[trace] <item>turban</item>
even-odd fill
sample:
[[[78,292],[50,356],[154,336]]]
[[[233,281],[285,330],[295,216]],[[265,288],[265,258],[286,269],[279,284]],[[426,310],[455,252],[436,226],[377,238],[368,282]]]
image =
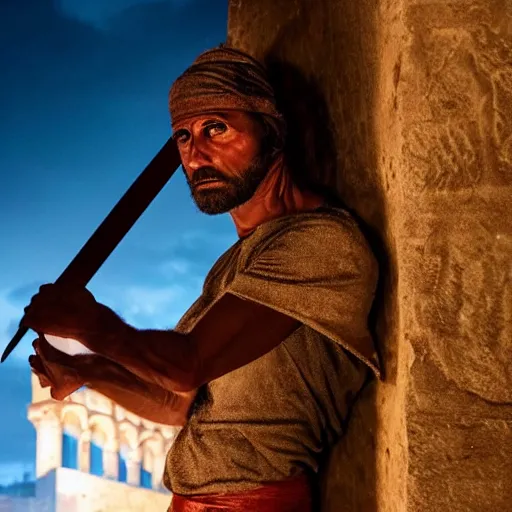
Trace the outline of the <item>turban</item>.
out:
[[[249,55],[239,50],[222,45],[202,53],[194,62],[175,82],[171,88],[169,96],[169,106],[173,127],[178,122],[186,118],[198,115],[232,110],[263,114],[268,117],[272,125],[276,128],[278,133],[282,133],[284,128],[283,119],[277,108],[273,89],[268,80],[264,66]]]

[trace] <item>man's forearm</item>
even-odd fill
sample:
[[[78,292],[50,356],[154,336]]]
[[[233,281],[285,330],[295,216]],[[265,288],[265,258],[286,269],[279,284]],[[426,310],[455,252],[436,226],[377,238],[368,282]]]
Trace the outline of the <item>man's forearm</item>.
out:
[[[142,417],[154,422],[177,426],[186,424],[187,414],[195,395],[195,391],[187,393],[178,393],[167,390],[153,383],[145,381],[118,364],[100,356],[91,356],[78,356],[82,361],[77,365],[77,370],[84,380],[87,387],[97,391],[131,412]]]
[[[153,384],[168,391],[181,392],[187,393],[196,388],[199,360],[194,340],[189,336],[170,330],[166,331],[154,330],[139,330],[127,324],[109,308],[102,305],[105,316],[100,333],[87,333],[90,347],[102,356],[123,367],[143,381]],[[83,342],[88,345],[87,340]]]

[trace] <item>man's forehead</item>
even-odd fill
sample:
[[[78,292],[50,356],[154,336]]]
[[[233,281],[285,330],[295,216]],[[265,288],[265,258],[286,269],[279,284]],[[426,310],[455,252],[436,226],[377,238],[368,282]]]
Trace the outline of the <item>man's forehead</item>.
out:
[[[222,120],[228,122],[233,121],[242,117],[249,117],[244,112],[234,111],[215,111],[213,112],[203,113],[188,117],[177,122],[173,127],[174,131],[191,128],[194,124],[202,124],[207,123],[211,121]]]

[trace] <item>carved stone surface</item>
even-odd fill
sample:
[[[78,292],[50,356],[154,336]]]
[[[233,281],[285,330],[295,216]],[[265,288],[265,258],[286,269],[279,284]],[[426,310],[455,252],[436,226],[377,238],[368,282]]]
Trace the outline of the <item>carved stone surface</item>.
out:
[[[409,421],[408,510],[434,511],[445,510],[453,512],[510,510],[512,487],[510,480],[510,463],[512,455],[511,431],[512,425],[510,421],[484,418],[452,418],[448,421],[442,417],[433,417],[429,414],[415,414]]]
[[[402,66],[403,100],[407,116],[403,131],[405,156],[411,167],[406,176],[408,191],[415,195],[431,191],[437,193],[444,191],[466,191],[478,194],[478,186],[509,186],[512,160],[512,3],[506,0],[489,1],[414,3],[404,11],[405,23],[408,29],[407,66]]]
[[[337,445],[322,473],[322,512],[364,511],[395,512],[485,511],[512,510],[512,291],[512,2],[508,0],[295,0],[291,2],[231,0],[229,13],[228,40],[268,62],[286,114],[292,117],[294,143],[312,180],[335,188],[346,204],[357,212],[381,262],[382,280],[370,321],[379,342],[386,379],[367,388],[355,410],[345,438]],[[316,102],[320,116],[311,115],[307,105]]]
[[[447,379],[454,381],[460,389],[474,394],[489,402],[512,402],[512,313],[511,266],[512,239],[507,221],[511,210],[506,208],[504,198],[487,201],[475,199],[463,206],[440,201],[430,215],[420,214],[404,223],[405,232],[411,235],[403,238],[403,278],[410,300],[410,307],[404,313],[404,327],[418,357],[428,353]]]

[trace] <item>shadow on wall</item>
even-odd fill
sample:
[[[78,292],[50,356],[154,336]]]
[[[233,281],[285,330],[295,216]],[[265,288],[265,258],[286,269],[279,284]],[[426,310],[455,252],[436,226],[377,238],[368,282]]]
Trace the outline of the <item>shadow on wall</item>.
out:
[[[277,97],[279,108],[287,120],[288,130],[286,144],[287,161],[294,173],[294,178],[300,185],[321,194],[333,205],[347,209],[355,218],[370,244],[379,263],[380,275],[376,296],[369,319],[370,328],[376,341],[378,352],[383,339],[378,334],[379,317],[385,297],[385,276],[389,273],[387,253],[378,229],[365,221],[358,211],[357,204],[350,207],[336,188],[344,183],[340,178],[333,122],[327,105],[320,89],[313,78],[308,78],[294,65],[278,59],[271,52],[265,60]],[[347,434],[338,444],[330,456],[321,462],[320,479],[316,500],[321,503],[318,508],[325,512],[363,510],[370,512],[377,509],[375,489],[376,481],[374,432],[376,428],[375,382],[371,378],[358,398],[346,425]]]
[[[270,79],[276,93],[277,103],[287,122],[287,136],[285,149],[288,163],[294,174],[294,179],[300,185],[320,192],[330,200],[338,204],[341,200],[336,193],[336,149],[333,135],[332,122],[326,103],[318,86],[313,79],[307,79],[297,67],[287,62],[278,60],[271,52],[266,59],[266,64]]]
[[[373,113],[377,76],[375,35],[371,30],[361,31],[356,27],[368,27],[375,7],[371,2],[344,2],[329,4],[322,2],[315,9],[307,1],[301,1],[298,13],[294,18],[274,3],[266,2],[265,18],[258,21],[258,15],[247,3],[230,9],[230,36],[228,42],[265,61],[280,109],[286,117],[288,128],[286,147],[288,161],[298,183],[323,194],[331,203],[344,207],[353,214],[367,238],[379,262],[380,278],[369,322],[386,371],[386,380],[394,382],[396,362],[392,343],[396,326],[395,287],[396,280],[390,260],[393,256],[386,215],[385,199],[376,152]],[[378,384],[374,379],[363,390],[352,411],[345,435],[320,467],[319,498],[321,502],[315,509],[324,512],[341,512],[359,510],[367,512],[377,511],[377,418],[376,391]],[[330,28],[330,33],[322,24]]]

